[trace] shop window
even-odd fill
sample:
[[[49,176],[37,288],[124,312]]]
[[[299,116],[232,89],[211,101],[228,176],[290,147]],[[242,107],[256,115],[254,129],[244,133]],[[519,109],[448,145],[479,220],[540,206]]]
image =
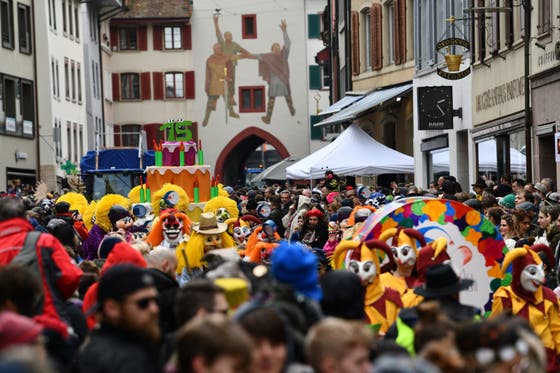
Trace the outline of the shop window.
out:
[[[249,14],[245,15],[242,15],[242,38],[245,39],[256,39],[257,37],[257,33],[256,14]]]
[[[449,148],[442,148],[434,150],[428,152],[428,168],[430,173],[429,176],[429,180],[432,181],[437,182],[438,178],[444,176],[450,176],[449,163],[450,165],[449,156]]]
[[[138,73],[126,73],[120,74],[121,86],[120,95],[121,93],[121,99],[125,100],[140,99],[140,79]]]
[[[164,27],[164,41],[165,49],[182,49],[182,44],[181,35],[182,37],[181,27],[177,26],[171,27]]]
[[[175,72],[171,73],[165,73],[166,91],[166,98],[184,98],[184,77],[183,73],[179,72]]]
[[[264,86],[256,86],[254,87],[239,87],[239,98],[240,96],[239,111],[242,112],[265,112]]]

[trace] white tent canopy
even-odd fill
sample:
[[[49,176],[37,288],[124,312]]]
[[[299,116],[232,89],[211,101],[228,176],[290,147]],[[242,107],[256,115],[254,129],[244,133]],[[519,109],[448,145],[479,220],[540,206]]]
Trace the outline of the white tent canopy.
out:
[[[261,173],[251,180],[253,182],[258,182],[266,180],[286,180],[286,168],[291,165],[295,164],[299,159],[294,157],[289,157],[285,159],[270,166],[261,172]]]
[[[497,172],[497,147],[495,139],[491,139],[478,143],[478,172]],[[526,173],[526,160],[525,155],[518,150],[512,147],[510,150],[510,167],[512,173]],[[434,152],[432,159],[434,170],[438,172],[444,170],[448,170],[449,166],[449,149],[441,152]]]
[[[375,175],[389,173],[414,173],[414,158],[385,146],[377,142],[356,124],[353,124],[340,134],[336,140],[292,165],[286,169],[286,175],[288,179],[316,179],[324,177],[326,171],[331,170],[337,174],[354,176],[365,175]]]

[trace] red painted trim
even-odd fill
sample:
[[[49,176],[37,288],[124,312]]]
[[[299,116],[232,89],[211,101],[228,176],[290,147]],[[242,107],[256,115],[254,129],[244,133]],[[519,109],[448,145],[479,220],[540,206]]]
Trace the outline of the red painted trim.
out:
[[[235,149],[242,141],[251,136],[256,136],[264,140],[262,142],[267,142],[274,146],[280,155],[282,159],[289,157],[290,153],[280,140],[270,133],[262,129],[255,127],[249,127],[237,134],[224,148],[220,154],[216,162],[214,175],[224,175],[224,165],[226,160]]]
[[[110,25],[133,24],[138,24],[157,23],[161,24],[174,23],[185,24],[189,22],[189,18],[135,18],[133,19],[111,19]]]
[[[242,86],[238,88],[239,106],[239,112],[243,113],[256,112],[265,112],[266,104],[265,88],[263,84],[263,86]],[[262,90],[262,107],[256,107],[254,101],[254,95],[256,90]],[[249,108],[244,107],[243,91],[247,90],[251,91],[250,92],[250,97]]]
[[[242,38],[245,39],[256,39],[257,37],[257,29],[256,14],[245,14],[247,15],[242,15]],[[246,20],[248,19],[252,20],[253,26],[253,33],[248,33],[245,26],[246,24]]]

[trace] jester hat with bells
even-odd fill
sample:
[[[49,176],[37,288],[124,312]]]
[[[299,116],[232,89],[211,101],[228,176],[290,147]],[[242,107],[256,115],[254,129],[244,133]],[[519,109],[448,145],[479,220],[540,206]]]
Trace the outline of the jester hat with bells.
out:
[[[426,245],[425,239],[422,233],[416,229],[408,228],[390,228],[383,231],[378,238],[381,241],[385,242],[390,238],[392,238],[391,244],[392,255],[397,266],[404,265],[415,265],[418,250],[416,242],[418,241],[421,247]]]
[[[164,240],[168,239],[172,247],[181,241],[183,235],[189,234],[192,223],[189,217],[185,214],[175,210],[171,209],[161,213],[160,217],[153,223],[152,228],[146,240],[153,248],[161,244]]]
[[[501,267],[502,276],[505,276],[508,267],[512,264],[512,281],[510,286],[515,294],[530,303],[535,303],[537,297],[535,293],[543,289],[543,285],[545,280],[545,275],[542,261],[538,254],[526,245],[521,248],[516,248],[510,251],[506,254]]]
[[[371,324],[379,324],[383,333],[392,325],[395,320],[402,305],[400,294],[395,290],[381,285],[379,278],[380,268],[379,255],[376,251],[381,251],[383,255],[387,257],[390,262],[394,261],[391,250],[387,243],[380,240],[373,239],[363,242],[350,240],[342,241],[334,251],[332,264],[333,268],[338,269],[344,268],[346,254],[349,250],[360,251],[360,261],[352,259],[345,268],[359,276],[362,282],[366,287],[366,293],[364,301],[364,310]]]

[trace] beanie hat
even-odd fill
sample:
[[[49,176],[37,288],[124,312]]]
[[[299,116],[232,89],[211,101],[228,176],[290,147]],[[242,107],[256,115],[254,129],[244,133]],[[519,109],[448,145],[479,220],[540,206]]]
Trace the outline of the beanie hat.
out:
[[[352,208],[348,206],[346,206],[339,208],[337,211],[337,216],[338,222],[340,222],[344,220],[349,218],[353,210]]]
[[[75,233],[74,226],[61,219],[51,219],[47,226],[47,230],[60,241],[63,245],[71,247],[75,246],[74,245],[74,241]]]
[[[128,295],[145,288],[154,286],[154,280],[151,274],[145,269],[129,264],[121,264],[110,267],[106,272],[104,272],[99,281],[98,292],[98,302],[101,303],[107,299],[121,300]]]
[[[55,209],[55,213],[58,214],[64,214],[69,212],[70,208],[70,203],[69,203],[65,201],[59,201],[61,202],[57,202],[54,207]]]
[[[98,257],[101,259],[106,259],[117,243],[122,242],[123,242],[122,238],[115,236],[106,236],[101,242],[101,243],[98,249]]]
[[[322,297],[322,291],[318,284],[318,258],[301,244],[290,244],[283,241],[273,252],[271,262],[271,267],[272,273],[277,281],[291,285],[296,291],[311,299],[319,302]]]
[[[511,209],[515,208],[515,195],[513,194],[508,194],[501,199],[499,203],[502,206],[506,208]]]
[[[113,205],[110,209],[108,215],[109,218],[112,225],[114,226],[116,222],[126,217],[130,217],[130,214],[128,210],[122,206],[118,205]]]
[[[1,350],[14,345],[27,344],[36,341],[38,337],[41,333],[43,328],[33,320],[29,318],[10,311],[4,311],[0,313],[0,350]]]

